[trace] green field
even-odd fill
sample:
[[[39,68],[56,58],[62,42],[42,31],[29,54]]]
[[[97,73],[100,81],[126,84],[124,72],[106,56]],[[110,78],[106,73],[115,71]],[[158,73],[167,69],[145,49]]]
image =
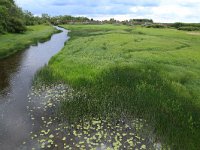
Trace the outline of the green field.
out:
[[[51,26],[47,25],[37,25],[35,26],[29,26],[27,27],[28,29],[25,33],[21,34],[12,34],[8,33],[6,34],[0,35],[0,59],[7,57],[21,50],[23,50],[32,44],[35,44],[40,41],[44,41],[50,38],[50,37],[53,33],[57,32],[55,28]]]
[[[134,27],[111,25],[63,25],[64,28],[71,30],[70,35],[71,39],[60,53],[53,57],[48,65],[39,72],[35,83],[42,83],[63,82],[71,86],[75,91],[80,93],[78,97],[75,96],[73,100],[67,100],[61,104],[61,110],[65,115],[66,118],[76,118],[92,116],[112,115],[118,117],[122,112],[130,116],[135,116],[145,118],[155,129],[156,134],[163,143],[170,145],[172,149],[198,149],[200,146],[200,54],[200,36],[197,34],[188,34],[187,32],[170,29],[153,29],[138,27]]]

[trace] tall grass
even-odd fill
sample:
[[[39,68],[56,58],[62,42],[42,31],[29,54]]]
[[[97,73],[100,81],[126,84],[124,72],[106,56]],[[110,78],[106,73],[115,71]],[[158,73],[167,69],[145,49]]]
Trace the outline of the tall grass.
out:
[[[49,84],[56,82],[64,82],[69,85],[75,90],[71,98],[67,98],[61,105],[61,112],[66,119],[72,119],[85,117],[104,116],[120,117],[122,114],[128,116],[135,116],[147,119],[150,124],[155,127],[155,132],[160,140],[170,145],[172,149],[198,149],[200,146],[200,96],[198,91],[200,90],[200,67],[200,56],[199,45],[200,37],[189,35],[182,31],[178,31],[169,29],[161,29],[135,28],[123,26],[101,25],[73,25],[64,27],[71,30],[70,35],[71,39],[60,53],[51,59],[50,63],[38,73],[34,83],[40,84],[42,81]]]

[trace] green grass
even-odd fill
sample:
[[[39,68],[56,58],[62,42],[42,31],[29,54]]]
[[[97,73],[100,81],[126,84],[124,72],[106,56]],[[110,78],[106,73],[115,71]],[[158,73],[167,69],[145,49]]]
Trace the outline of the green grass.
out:
[[[62,103],[61,108],[62,113],[64,113],[66,118],[74,117],[77,118],[88,116],[106,115],[119,116],[122,112],[130,116],[135,116],[145,118],[151,125],[155,127],[155,132],[161,141],[171,146],[172,149],[198,149],[200,146],[200,56],[200,36],[196,35],[190,35],[185,32],[171,29],[151,29],[147,28],[107,25],[64,25],[63,27],[70,30],[71,39],[60,53],[53,57],[48,65],[38,72],[35,83],[41,83],[64,82],[68,84],[78,92],[73,98]]]
[[[44,42],[46,40],[50,38],[53,33],[57,32],[55,28],[51,26],[47,25],[38,25],[36,26],[28,26],[28,31],[27,31],[23,34],[9,34],[9,33],[2,35],[0,35],[0,59],[7,57],[21,50],[23,50],[32,44],[35,44],[40,41],[40,42]]]

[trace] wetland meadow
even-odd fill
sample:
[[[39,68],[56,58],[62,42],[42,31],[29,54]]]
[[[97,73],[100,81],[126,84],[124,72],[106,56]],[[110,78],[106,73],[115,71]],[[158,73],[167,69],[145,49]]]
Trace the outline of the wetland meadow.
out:
[[[200,3],[186,0],[182,1],[154,1],[131,1],[127,0],[121,1],[73,1],[52,0],[46,1],[0,0],[0,150],[127,150],[200,150],[200,25],[198,16]],[[152,19],[137,19],[144,18],[152,17]]]
[[[63,97],[61,102],[57,110],[60,119],[70,125],[74,123],[77,125],[82,124],[81,128],[76,132],[81,132],[87,122],[91,122],[91,128],[96,122],[100,121],[99,132],[99,137],[92,148],[96,148],[103,143],[104,147],[116,149],[130,149],[130,147],[141,149],[156,149],[155,147],[159,147],[158,149],[196,149],[199,144],[200,123],[199,116],[199,93],[200,87],[198,82],[200,78],[199,62],[199,43],[200,37],[196,35],[191,35],[184,31],[180,31],[173,29],[158,29],[144,28],[139,26],[131,27],[120,25],[62,25],[60,26],[69,30],[70,39],[62,50],[50,60],[49,64],[39,71],[34,80],[35,87],[47,85],[51,86],[52,82],[56,85],[60,83],[65,84],[70,90],[69,95]],[[77,140],[84,140],[80,142],[85,146],[87,145],[88,134],[92,136],[91,131],[92,127],[89,131],[83,132],[78,136]],[[115,136],[110,135],[107,126],[111,121]],[[133,134],[131,146],[128,143],[129,134]],[[76,145],[78,142],[74,142],[73,148],[78,149],[80,145]],[[104,134],[112,139],[110,144]],[[127,126],[132,130],[123,130]],[[103,136],[105,141],[101,141]],[[120,129],[116,128],[120,125]],[[140,139],[139,142],[135,139]]]

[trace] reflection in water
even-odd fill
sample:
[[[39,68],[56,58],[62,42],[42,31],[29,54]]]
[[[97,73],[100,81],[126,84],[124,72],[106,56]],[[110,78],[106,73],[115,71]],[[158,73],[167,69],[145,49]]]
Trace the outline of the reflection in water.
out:
[[[40,43],[36,46],[32,46],[25,51],[19,53],[9,58],[0,61],[0,149],[2,150],[17,149],[22,142],[28,137],[32,127],[31,125],[31,121],[27,113],[26,107],[28,104],[27,96],[31,86],[32,80],[34,76],[38,69],[39,69],[47,63],[51,57],[61,50],[65,42],[68,38],[66,29],[57,28],[63,30],[63,32],[58,34],[53,35],[50,41],[44,43]]]
[[[12,74],[17,72],[19,69],[21,62],[21,61],[23,58],[23,53],[25,52],[20,52],[18,53],[14,56],[10,57],[6,59],[1,60],[0,63],[0,90],[1,94],[6,94],[10,89],[10,81],[12,77]]]

